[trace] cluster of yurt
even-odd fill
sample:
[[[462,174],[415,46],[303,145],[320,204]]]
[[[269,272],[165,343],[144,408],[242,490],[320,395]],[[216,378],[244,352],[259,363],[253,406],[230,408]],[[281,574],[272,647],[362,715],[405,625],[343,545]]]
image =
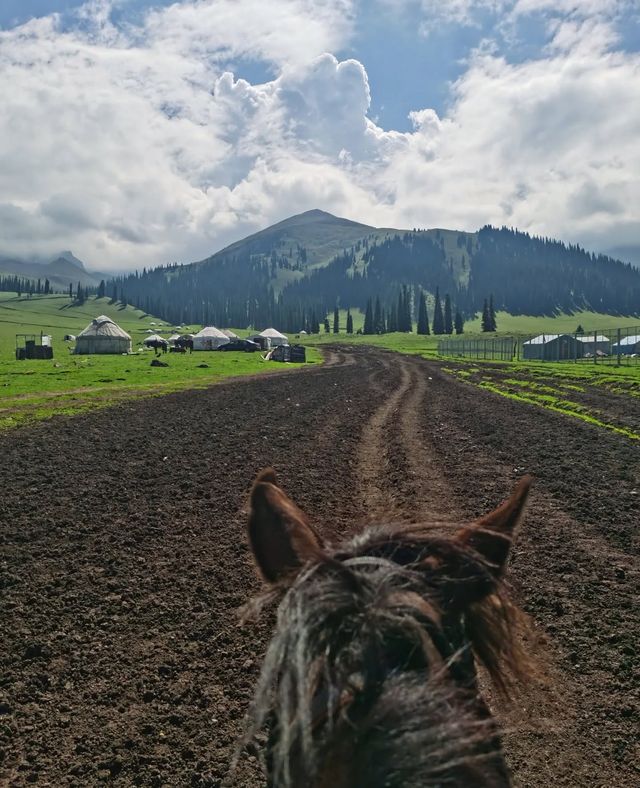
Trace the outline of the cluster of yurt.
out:
[[[75,354],[125,354],[131,352],[132,348],[131,336],[107,316],[103,315],[94,319],[76,338]]]

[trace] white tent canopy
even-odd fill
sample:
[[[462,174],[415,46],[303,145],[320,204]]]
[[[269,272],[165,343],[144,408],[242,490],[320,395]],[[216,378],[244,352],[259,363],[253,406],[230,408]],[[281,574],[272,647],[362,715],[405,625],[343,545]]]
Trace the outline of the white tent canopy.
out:
[[[193,337],[193,350],[213,350],[229,342],[229,338],[221,331],[215,327],[212,326],[204,328]]]
[[[222,329],[222,333],[231,340],[239,339],[238,335],[236,334],[232,331],[228,329]]]
[[[105,315],[101,315],[93,320],[76,338],[75,354],[114,354],[131,352],[131,337],[111,319]]]
[[[145,338],[143,342],[144,344],[152,342],[164,342],[168,341],[161,336],[157,334],[153,334]]]
[[[288,337],[280,332],[273,328],[268,328],[261,332],[260,332],[258,336],[268,339],[272,347],[283,345],[288,345],[289,343]]]

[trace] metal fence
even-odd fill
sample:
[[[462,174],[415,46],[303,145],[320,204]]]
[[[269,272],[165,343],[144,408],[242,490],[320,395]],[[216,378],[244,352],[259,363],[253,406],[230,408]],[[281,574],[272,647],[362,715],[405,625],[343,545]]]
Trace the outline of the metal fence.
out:
[[[458,338],[438,341],[438,354],[442,356],[505,361],[523,360],[604,364],[620,366],[625,365],[640,364],[640,325],[604,329],[596,329],[580,332],[555,334],[547,333],[532,335],[488,338]]]
[[[456,357],[472,358],[479,360],[491,360],[512,361],[517,352],[517,339],[513,337],[502,337],[500,338],[462,339],[462,338],[443,340],[438,340],[437,349],[438,355]]]

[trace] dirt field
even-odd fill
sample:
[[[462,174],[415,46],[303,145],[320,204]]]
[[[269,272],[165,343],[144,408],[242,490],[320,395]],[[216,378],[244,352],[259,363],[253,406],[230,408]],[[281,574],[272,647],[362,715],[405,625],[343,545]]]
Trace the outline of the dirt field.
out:
[[[244,540],[245,498],[256,470],[273,463],[286,489],[331,538],[352,530],[368,519],[421,520],[429,515],[451,519],[473,517],[498,503],[525,471],[537,476],[532,502],[510,569],[516,595],[537,626],[530,643],[547,678],[531,684],[511,708],[495,708],[505,726],[509,759],[518,786],[636,786],[640,783],[638,641],[640,631],[638,533],[640,518],[640,448],[628,438],[472,387],[441,371],[437,363],[387,352],[341,349],[328,350],[328,365],[289,376],[240,382],[129,404],[72,419],[62,419],[0,436],[0,519],[4,544],[0,725],[4,762],[0,776],[10,785],[69,785],[218,786],[226,771],[256,677],[270,624],[237,626],[236,610],[258,587]],[[234,786],[263,786],[254,754],[243,753]]]

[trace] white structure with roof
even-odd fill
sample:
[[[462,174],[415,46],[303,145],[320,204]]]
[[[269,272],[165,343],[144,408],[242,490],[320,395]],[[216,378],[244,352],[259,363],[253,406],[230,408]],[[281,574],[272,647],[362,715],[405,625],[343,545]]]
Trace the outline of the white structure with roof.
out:
[[[592,334],[586,333],[584,334],[576,335],[576,339],[583,344],[585,353],[593,355],[595,353],[610,354],[611,343],[610,339],[604,335],[591,333]]]
[[[268,339],[270,346],[275,347],[281,345],[288,345],[289,341],[287,336],[278,331],[274,328],[268,328],[258,334],[258,336]]]
[[[584,357],[585,349],[583,344],[577,341],[573,335],[569,334],[541,334],[527,341],[523,342],[523,358],[526,360],[561,360]]]
[[[199,350],[216,350],[222,345],[227,344],[230,340],[223,332],[215,327],[211,326],[204,328],[193,337],[193,347],[194,351]]]
[[[119,354],[131,352],[132,347],[131,336],[107,316],[103,315],[94,319],[76,338],[75,354]]]
[[[640,353],[640,335],[630,335],[625,337],[618,343],[614,343],[612,347],[612,353],[619,355],[631,355]]]
[[[222,333],[231,340],[234,340],[239,339],[239,336],[229,329],[222,329]]]

